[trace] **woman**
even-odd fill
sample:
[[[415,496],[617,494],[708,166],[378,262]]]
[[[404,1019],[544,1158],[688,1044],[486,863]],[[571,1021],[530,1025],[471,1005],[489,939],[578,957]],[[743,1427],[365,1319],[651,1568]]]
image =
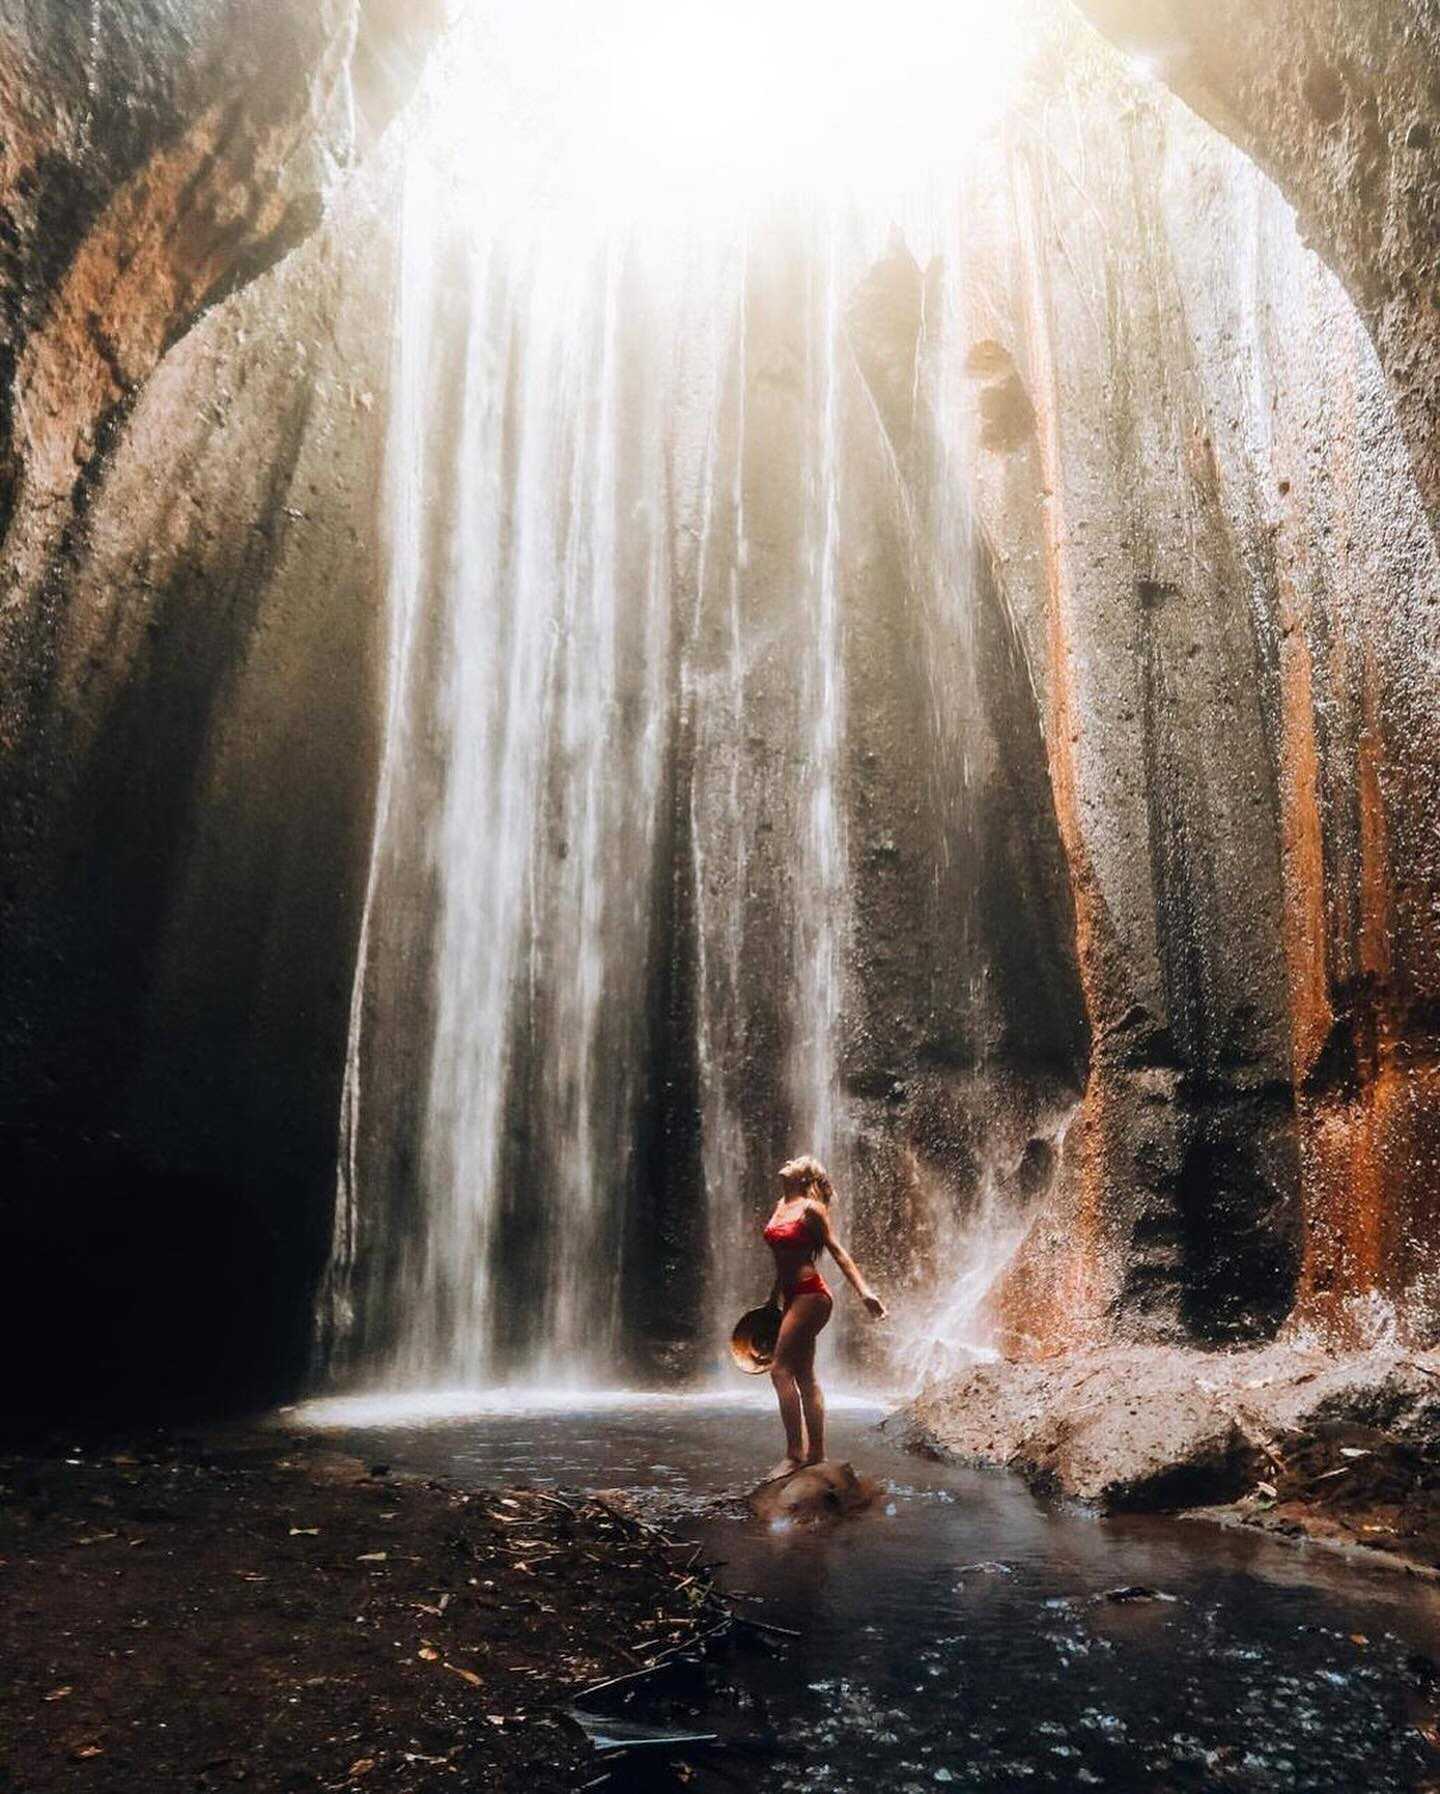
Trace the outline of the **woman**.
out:
[[[783,1312],[771,1373],[786,1434],[786,1457],[767,1474],[767,1480],[779,1479],[825,1459],[824,1397],[814,1374],[815,1340],[830,1318],[834,1301],[814,1262],[822,1248],[826,1248],[873,1318],[882,1319],[887,1312],[833,1232],[829,1211],[835,1191],[820,1161],[807,1156],[792,1160],[780,1168],[780,1196],[763,1236],[774,1252],[777,1273],[770,1301]]]

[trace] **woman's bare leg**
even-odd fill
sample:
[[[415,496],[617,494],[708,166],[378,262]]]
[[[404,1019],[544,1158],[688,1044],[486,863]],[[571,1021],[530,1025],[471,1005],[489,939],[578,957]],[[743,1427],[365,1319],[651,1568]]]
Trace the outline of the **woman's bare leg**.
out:
[[[805,1457],[804,1419],[798,1384],[793,1372],[779,1361],[778,1355],[770,1373],[777,1396],[786,1439],[786,1456],[768,1471],[765,1480],[773,1480],[790,1474],[802,1467]]]
[[[824,1453],[824,1397],[813,1373],[816,1338],[830,1317],[832,1302],[821,1294],[796,1296],[787,1308],[780,1329],[771,1376],[776,1389],[786,1433],[786,1459],[770,1473],[771,1478],[786,1475],[808,1463],[822,1461]]]
[[[825,1457],[825,1407],[823,1391],[813,1372],[813,1362],[808,1377],[798,1377],[797,1381],[805,1428],[806,1446],[804,1462],[808,1465],[823,1462]]]

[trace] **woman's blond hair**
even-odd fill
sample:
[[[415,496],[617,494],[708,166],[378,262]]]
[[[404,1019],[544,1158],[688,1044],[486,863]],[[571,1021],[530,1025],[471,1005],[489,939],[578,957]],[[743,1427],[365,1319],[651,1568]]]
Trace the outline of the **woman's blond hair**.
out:
[[[828,1205],[833,1199],[834,1191],[830,1178],[819,1160],[811,1155],[803,1155],[789,1161],[780,1168],[779,1177],[785,1184],[803,1186]]]

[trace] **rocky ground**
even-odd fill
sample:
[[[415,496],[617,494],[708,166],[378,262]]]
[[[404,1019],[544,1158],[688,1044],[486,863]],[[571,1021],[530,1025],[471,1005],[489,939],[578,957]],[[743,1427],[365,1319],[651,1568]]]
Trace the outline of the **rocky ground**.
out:
[[[1418,1574],[1440,1577],[1440,1354],[1384,1350],[1338,1355],[1283,1344],[1224,1354],[1155,1347],[1116,1347],[1041,1361],[984,1363],[929,1387],[889,1423],[914,1450],[1013,1469],[1035,1486],[1110,1511],[1182,1511],[1370,1555]]]
[[[608,1500],[513,1491],[475,1492],[403,1477],[277,1434],[208,1443],[176,1440],[0,1457],[0,1787],[4,1794],[246,1789],[411,1794],[447,1789],[548,1791],[575,1787],[706,1786],[709,1771],[660,1746],[606,1755],[606,1715],[725,1735],[732,1748],[757,1743],[756,1715],[725,1711],[724,1671],[704,1661],[724,1649],[733,1621],[691,1546],[667,1537]],[[626,1699],[640,1689],[648,1710],[627,1711]]]

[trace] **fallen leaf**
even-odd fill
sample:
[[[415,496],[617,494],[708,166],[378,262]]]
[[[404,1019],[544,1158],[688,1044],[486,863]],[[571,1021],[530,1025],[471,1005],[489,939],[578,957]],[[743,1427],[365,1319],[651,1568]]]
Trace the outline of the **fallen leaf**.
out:
[[[474,1672],[457,1665],[446,1662],[442,1666],[459,1676],[473,1686],[481,1687],[481,1678]]]
[[[376,1760],[371,1758],[362,1758],[353,1763],[347,1772],[348,1777],[353,1779],[362,1777],[372,1772],[376,1766]]]
[[[362,1563],[379,1562],[386,1562],[388,1554],[384,1551],[379,1551],[360,1555],[354,1560]]]
[[[417,1653],[421,1660],[429,1662],[439,1660],[440,1653],[432,1647],[426,1646],[422,1646]]]
[[[86,1760],[98,1757],[105,1754],[104,1747],[96,1743],[87,1743],[76,1747],[71,1753],[72,1757],[77,1760]]]
[[[506,1722],[503,1716],[492,1714],[486,1716],[489,1723],[497,1727],[503,1727]]]
[[[241,1579],[253,1583],[264,1583],[268,1581],[268,1577],[261,1573],[250,1571],[245,1572],[237,1572]]]
[[[319,1536],[319,1527],[296,1527],[292,1526],[289,1530],[289,1536],[293,1537],[298,1536]]]
[[[55,1688],[42,1697],[45,1702],[54,1702],[67,1697],[73,1693],[73,1685],[66,1685]]]
[[[1348,1459],[1362,1458],[1372,1454],[1368,1449],[1349,1447],[1340,1447],[1340,1455]]]
[[[1256,1484],[1257,1492],[1274,1500],[1277,1496],[1277,1490],[1275,1486],[1265,1481],[1261,1481]]]
[[[1355,1633],[1350,1635],[1351,1642],[1359,1646],[1364,1646],[1368,1645],[1369,1641],[1366,1635],[1359,1633]]]
[[[113,1531],[77,1537],[75,1544],[81,1546],[88,1546],[114,1539],[119,1535]]]

